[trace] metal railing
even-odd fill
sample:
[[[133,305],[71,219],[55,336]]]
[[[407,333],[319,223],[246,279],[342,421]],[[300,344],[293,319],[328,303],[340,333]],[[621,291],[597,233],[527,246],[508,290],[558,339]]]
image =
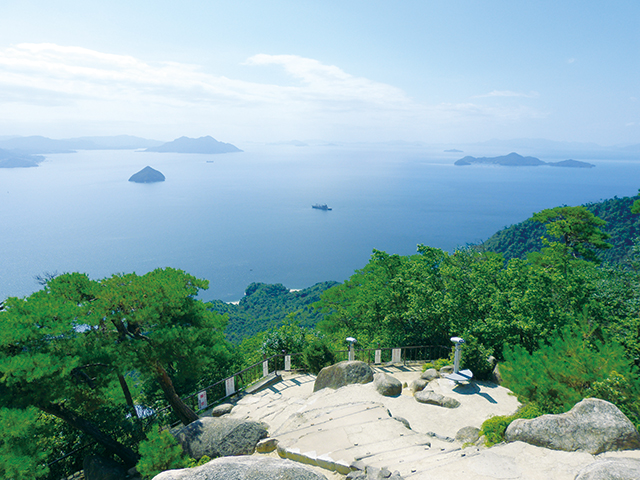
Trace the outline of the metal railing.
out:
[[[295,354],[278,354],[267,358],[208,386],[182,399],[185,403],[197,413],[207,410],[229,398],[245,391],[248,387],[265,378],[281,371],[302,371],[306,370],[302,353]],[[353,354],[354,359],[375,365],[407,363],[422,361],[431,361],[441,358],[448,358],[452,347],[432,346],[415,346],[392,348],[384,348],[354,349]],[[170,406],[165,406],[144,417],[144,423],[147,427],[156,421],[164,425],[174,426],[180,423],[173,413]],[[95,442],[91,442],[49,463],[50,466],[88,447],[95,445]],[[336,362],[349,359],[349,350],[334,351]]]

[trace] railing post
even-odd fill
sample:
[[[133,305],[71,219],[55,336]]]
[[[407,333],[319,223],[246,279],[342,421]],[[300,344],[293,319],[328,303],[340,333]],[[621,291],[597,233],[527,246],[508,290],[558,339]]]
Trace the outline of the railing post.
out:
[[[268,376],[269,372],[269,369],[268,360],[265,359],[263,362],[262,366],[263,368],[263,377],[264,377]]]
[[[207,393],[206,391],[202,391],[198,393],[198,410],[202,410],[206,408],[207,406]]]
[[[392,358],[391,362],[395,364],[397,363],[401,363],[401,349],[399,348],[395,348],[393,349],[392,350]]]
[[[235,393],[235,376],[234,376],[225,380],[225,384],[226,396],[229,396]]]
[[[287,371],[291,371],[291,355],[286,354],[284,360],[284,370]]]

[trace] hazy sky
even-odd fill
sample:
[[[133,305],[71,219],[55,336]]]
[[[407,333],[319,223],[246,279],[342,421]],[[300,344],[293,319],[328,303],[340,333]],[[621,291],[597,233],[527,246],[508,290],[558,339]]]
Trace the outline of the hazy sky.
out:
[[[382,1],[324,0],[320,1],[110,0],[0,0],[0,135],[44,135],[57,138],[87,135],[131,134],[163,140],[187,136],[211,135],[226,142],[322,139],[330,141],[414,140],[438,143],[523,138],[597,142],[604,145],[640,143],[640,0],[593,1],[491,1]]]

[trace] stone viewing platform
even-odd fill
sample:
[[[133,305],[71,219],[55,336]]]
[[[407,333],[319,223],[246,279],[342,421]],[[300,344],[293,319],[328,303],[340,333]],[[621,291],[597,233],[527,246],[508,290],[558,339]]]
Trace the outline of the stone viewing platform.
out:
[[[260,461],[278,468],[298,468],[302,466],[310,470],[310,479],[343,479],[361,480],[390,479],[459,480],[463,479],[584,480],[609,477],[594,476],[593,471],[619,469],[630,472],[640,472],[640,450],[610,451],[594,455],[577,445],[578,451],[560,451],[516,441],[486,448],[477,432],[486,418],[496,415],[510,415],[520,406],[515,396],[507,389],[491,382],[473,381],[461,384],[421,371],[421,365],[372,366],[375,380],[360,384],[352,370],[330,376],[348,378],[351,384],[313,390],[317,378],[311,374],[283,373],[281,381],[266,385],[263,389],[244,396],[234,404],[221,409],[223,420],[268,426],[268,437],[258,441],[255,453],[249,457],[224,457],[224,462],[240,462],[239,469],[259,468]],[[413,391],[452,400],[449,405],[421,403]],[[166,472],[157,476],[158,480],[197,478],[182,470]],[[211,474],[200,478],[214,479],[213,470],[233,467],[215,465],[215,461],[197,469],[212,469]],[[569,435],[560,426],[552,435]],[[633,473],[614,478],[640,478]],[[241,458],[255,458],[251,467]],[[607,424],[596,428],[611,431]],[[398,383],[405,388],[396,389]]]

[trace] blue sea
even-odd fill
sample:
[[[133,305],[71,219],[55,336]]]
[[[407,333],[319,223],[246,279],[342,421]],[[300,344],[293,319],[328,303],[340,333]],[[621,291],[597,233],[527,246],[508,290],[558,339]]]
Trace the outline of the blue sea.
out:
[[[97,280],[122,271],[142,274],[159,267],[175,267],[210,281],[210,288],[200,296],[205,300],[237,301],[251,282],[283,283],[288,288],[303,288],[325,280],[343,281],[367,263],[373,249],[405,255],[415,253],[418,243],[449,250],[483,241],[501,228],[524,220],[537,211],[560,205],[577,205],[602,199],[635,195],[640,185],[640,163],[627,160],[576,158],[597,165],[591,169],[532,167],[453,166],[454,161],[465,155],[485,156],[504,155],[506,151],[468,151],[452,154],[431,146],[322,146],[254,145],[240,153],[216,155],[149,153],[133,151],[80,151],[76,153],[48,155],[38,168],[0,169],[0,298],[27,295],[40,288],[34,277],[47,272],[84,272]],[[129,177],[149,164],[167,177],[163,183],[143,184],[128,182]],[[565,160],[567,155],[539,156],[546,161]],[[329,204],[330,212],[310,208],[315,203]]]

